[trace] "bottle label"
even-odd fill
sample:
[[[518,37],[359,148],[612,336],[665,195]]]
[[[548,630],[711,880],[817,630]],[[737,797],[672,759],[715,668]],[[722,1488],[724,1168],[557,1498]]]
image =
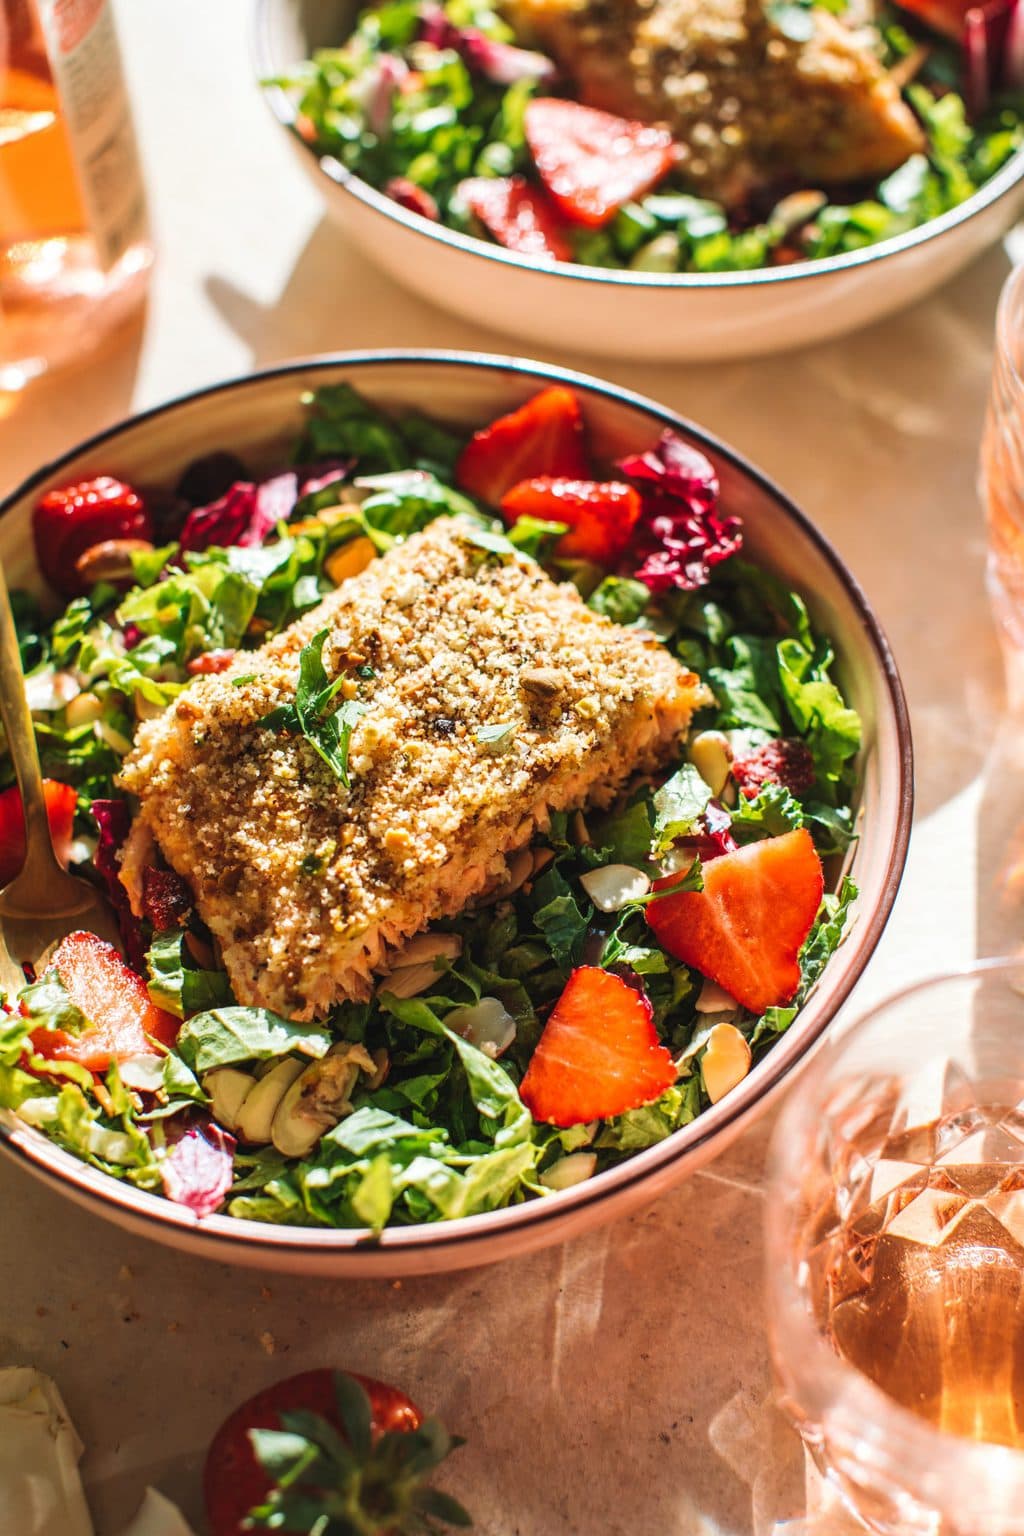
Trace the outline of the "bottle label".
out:
[[[84,204],[101,267],[108,271],[132,245],[146,237],[147,225],[145,198],[132,117],[121,65],[120,51],[109,0],[37,0],[51,68],[67,127]]]

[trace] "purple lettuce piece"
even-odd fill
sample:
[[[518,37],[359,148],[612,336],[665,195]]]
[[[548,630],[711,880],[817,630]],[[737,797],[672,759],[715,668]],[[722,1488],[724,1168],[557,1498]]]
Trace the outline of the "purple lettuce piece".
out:
[[[384,52],[377,59],[364,80],[361,95],[368,126],[378,139],[385,139],[390,136],[395,92],[409,73],[408,65],[399,56]]]
[[[209,505],[192,509],[182,529],[179,541],[181,552],[200,552],[212,546],[260,547],[275,529],[278,522],[289,518],[298,498],[298,478],[294,471],[288,471],[260,483],[237,481],[221,498]]]
[[[1024,90],[1024,17],[1019,0],[990,0],[967,11],[963,19],[962,45],[963,51],[963,92],[969,115],[975,119],[988,109],[994,92]]]
[[[699,856],[704,863],[736,850],[738,845],[731,832],[731,814],[721,802],[712,798],[706,807],[702,818],[703,830],[687,836],[681,840],[682,845]]]
[[[310,466],[299,466],[296,471],[299,484],[299,499],[314,496],[334,485],[347,480],[356,462],[354,459],[334,459]]]
[[[165,1195],[173,1202],[184,1205],[200,1218],[213,1214],[221,1205],[233,1179],[234,1138],[211,1121],[191,1124],[171,1146],[160,1167]]]
[[[740,519],[722,515],[719,509],[719,485],[716,471],[708,459],[671,430],[666,430],[654,448],[619,461],[617,468],[640,490],[644,509],[631,541],[630,555],[638,561],[633,574],[654,592],[697,589],[709,582],[712,568],[737,552],[743,544]]]
[[[429,4],[422,7],[420,38],[433,46],[457,52],[470,69],[495,84],[507,86],[526,79],[548,84],[557,77],[557,69],[552,60],[538,52],[523,49],[492,38],[474,28],[460,28],[451,23],[440,6]]]
[[[97,799],[92,802],[91,812],[97,825],[99,837],[93,864],[103,883],[116,916],[128,964],[141,975],[145,975],[146,948],[140,920],[132,913],[128,894],[119,877],[120,867],[118,856],[130,830],[131,818],[127,802],[120,799]]]
[[[143,632],[134,622],[129,621],[123,626],[122,633],[122,637],[124,644],[126,650],[132,650],[141,642],[144,637]]]

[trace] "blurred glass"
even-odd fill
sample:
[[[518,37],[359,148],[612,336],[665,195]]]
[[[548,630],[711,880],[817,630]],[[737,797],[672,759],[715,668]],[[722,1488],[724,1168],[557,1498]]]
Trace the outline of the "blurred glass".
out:
[[[988,582],[994,611],[1006,635],[1016,646],[1024,648],[1024,265],[1012,271],[1003,288],[997,312],[993,375],[981,455],[981,485],[986,505],[989,535]]]
[[[822,1047],[788,1101],[773,1137],[767,1221],[769,1308],[773,1355],[785,1409],[796,1423],[815,1466],[868,1528],[896,1536],[1009,1536],[1024,1530],[1024,963],[998,960],[909,988],[842,1030]]]
[[[136,308],[145,294],[152,257],[141,174],[110,0],[0,0],[0,389],[15,390],[46,369],[75,359]]]

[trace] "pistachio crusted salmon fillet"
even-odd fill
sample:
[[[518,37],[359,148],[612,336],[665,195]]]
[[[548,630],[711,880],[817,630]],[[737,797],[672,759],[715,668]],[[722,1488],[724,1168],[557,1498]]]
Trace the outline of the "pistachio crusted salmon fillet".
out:
[[[728,205],[741,202],[761,181],[793,177],[808,184],[845,182],[884,176],[925,147],[923,134],[896,81],[878,58],[878,36],[870,24],[872,5],[852,5],[839,16],[819,5],[801,12],[799,36],[789,36],[776,8],[762,0],[504,0],[503,7],[523,41],[549,49],[587,104],[617,114],[667,125],[679,142],[680,167],[694,187]]]
[[[608,802],[634,773],[654,771],[673,757],[693,711],[711,695],[649,632],[623,629],[587,608],[571,583],[555,583],[528,556],[491,551],[468,519],[442,518],[377,561],[260,650],[244,654],[227,672],[194,681],[162,716],[142,725],[119,782],[139,798],[142,816],[170,864],[191,884],[199,912],[217,940],[237,1000],[300,1019],[321,1016],[340,1000],[367,998],[391,948],[437,919],[453,915],[508,874],[508,857],[547,824],[550,811]],[[295,702],[301,648],[326,628],[323,661],[329,678],[346,675],[341,694],[366,706],[351,733],[348,787],[339,780],[303,737],[260,724],[269,713]]]

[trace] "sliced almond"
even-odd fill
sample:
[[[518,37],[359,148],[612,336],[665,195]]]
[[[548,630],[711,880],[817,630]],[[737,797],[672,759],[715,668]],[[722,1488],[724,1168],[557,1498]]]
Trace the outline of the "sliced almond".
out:
[[[445,1023],[449,1028],[493,1059],[497,1059],[516,1040],[516,1022],[500,999],[485,995],[473,1006],[455,1009],[446,1016]]]
[[[695,1005],[697,1013],[705,1014],[735,1012],[739,1007],[737,1000],[717,983],[706,978]]]
[[[432,961],[412,966],[400,967],[381,978],[376,989],[378,997],[386,992],[400,999],[408,999],[426,991],[436,983],[441,974],[434,962]]]
[[[520,849],[508,856],[506,876],[482,896],[477,902],[478,906],[491,905],[512,895],[521,888],[534,872],[534,862],[532,853],[527,849]]]
[[[364,1047],[358,1043],[345,1042],[331,1048],[323,1058],[308,1065],[286,1089],[276,1109],[271,1129],[271,1139],[277,1150],[290,1157],[303,1157],[309,1154],[325,1132],[351,1111],[351,1094],[361,1073],[372,1079],[378,1068]]]
[[[250,1074],[234,1068],[224,1067],[206,1073],[202,1082],[203,1089],[209,1095],[211,1102],[211,1113],[218,1124],[232,1132],[236,1129],[240,1112],[249,1092],[256,1087],[256,1078]]]
[[[641,869],[623,864],[613,864],[594,869],[581,877],[580,882],[593,903],[599,910],[609,913],[618,911],[630,903],[646,895],[651,890],[651,880]]]
[[[752,1057],[748,1041],[734,1025],[723,1022],[714,1026],[709,1033],[706,1048],[700,1063],[705,1087],[711,1103],[717,1103],[746,1077],[750,1069]]]
[[[68,703],[65,716],[66,724],[69,730],[93,723],[100,718],[103,712],[103,703],[94,693],[81,692]]]
[[[281,1101],[288,1089],[304,1069],[303,1062],[287,1058],[277,1064],[250,1089],[237,1113],[236,1132],[244,1141],[254,1144],[265,1144],[271,1141],[273,1120]]]
[[[577,1152],[561,1158],[540,1175],[540,1183],[553,1191],[563,1191],[573,1187],[589,1179],[596,1172],[597,1156],[591,1152]]]
[[[720,730],[699,732],[690,745],[688,758],[715,797],[721,796],[728,782],[732,758],[732,752],[727,738]]]
[[[462,940],[459,935],[444,933],[423,933],[414,936],[390,957],[388,963],[391,971],[440,959],[455,959],[462,953]]]

